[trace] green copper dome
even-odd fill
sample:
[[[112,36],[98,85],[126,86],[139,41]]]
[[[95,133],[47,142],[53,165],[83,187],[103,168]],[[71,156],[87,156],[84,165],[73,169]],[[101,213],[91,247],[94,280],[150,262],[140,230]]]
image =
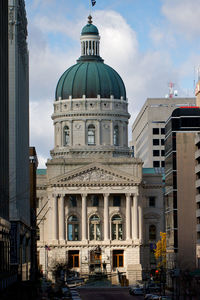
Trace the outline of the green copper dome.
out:
[[[70,95],[73,98],[82,98],[84,94],[88,98],[97,98],[97,95],[99,95],[103,98],[110,98],[111,95],[113,95],[115,99],[119,99],[122,97],[126,100],[126,92],[124,84],[121,78],[117,72],[109,66],[105,64],[101,61],[96,60],[92,61],[84,61],[80,60],[78,63],[67,69],[61,77],[57,85],[56,92],[56,100],[60,99],[68,99]]]
[[[87,20],[89,20],[87,25],[83,27],[81,37],[81,57],[77,60],[77,64],[74,65],[65,71],[59,80],[57,85],[55,98],[56,100],[63,99],[69,99],[70,96],[75,99],[78,98],[82,98],[84,94],[88,98],[97,98],[99,94],[101,98],[109,98],[113,95],[115,99],[121,99],[121,97],[126,100],[126,92],[124,84],[121,78],[117,72],[109,66],[105,64],[99,54],[99,42],[100,38],[97,27],[92,24],[92,18],[90,15]]]
[[[96,26],[92,24],[88,24],[84,26],[82,30],[81,35],[99,35],[99,34],[98,30]]]

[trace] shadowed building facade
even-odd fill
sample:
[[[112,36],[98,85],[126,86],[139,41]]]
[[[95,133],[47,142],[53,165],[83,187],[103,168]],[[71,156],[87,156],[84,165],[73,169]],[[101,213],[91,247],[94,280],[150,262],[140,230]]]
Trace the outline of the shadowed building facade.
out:
[[[131,153],[128,144],[128,123],[129,117],[125,86],[119,74],[109,66],[105,64],[99,53],[99,35],[97,27],[92,24],[91,17],[89,17],[89,22],[83,29],[81,35],[81,56],[75,65],[66,70],[59,80],[57,85],[52,118],[54,123],[54,148],[51,152],[51,158],[47,162],[47,169],[45,173],[37,176],[38,222],[40,229],[40,239],[37,244],[42,268],[46,274],[50,275],[51,267],[54,261],[68,261],[71,267],[82,275],[105,270],[109,273],[117,275],[117,271],[124,272],[130,283],[141,279],[145,255],[144,245],[145,233],[143,218],[144,214],[143,210],[148,193],[148,189],[151,183],[157,198],[157,202],[162,201],[161,191],[162,185],[161,176],[155,176],[155,182],[143,182],[142,167],[142,161],[131,157]],[[162,219],[159,208],[153,217],[152,223],[156,224],[155,229],[159,232]],[[149,222],[153,215],[145,213]],[[112,280],[117,280],[118,276],[114,276]],[[147,232],[149,235],[149,226]]]

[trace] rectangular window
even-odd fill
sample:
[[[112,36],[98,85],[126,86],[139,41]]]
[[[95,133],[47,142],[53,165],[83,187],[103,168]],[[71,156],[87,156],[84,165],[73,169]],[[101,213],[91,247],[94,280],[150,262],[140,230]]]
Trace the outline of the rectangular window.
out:
[[[159,139],[153,139],[153,143],[154,147],[155,145],[159,145]]]
[[[159,156],[160,155],[160,151],[158,150],[153,150],[153,156]]]
[[[160,167],[160,161],[153,161],[153,167]]]
[[[161,156],[165,156],[165,150],[161,150]]]
[[[98,207],[99,205],[99,199],[98,195],[92,195],[91,198],[92,202],[92,206],[94,207]]]
[[[161,139],[161,145],[162,145],[166,144],[164,143],[164,139]]]
[[[71,207],[77,207],[77,204],[76,195],[70,195],[70,203]]]
[[[68,253],[68,257],[69,267],[72,268],[78,268],[79,266],[79,251],[77,250],[70,250]]]
[[[114,196],[113,199],[113,206],[121,206],[121,197],[119,196]]]
[[[149,207],[155,207],[155,201],[156,203],[155,198],[156,197],[151,196],[150,198],[149,196]]]
[[[164,136],[165,132],[165,128],[161,128],[161,134],[163,134]]]
[[[154,135],[159,134],[159,128],[153,128],[153,130],[152,130]]]
[[[165,166],[165,161],[161,161],[161,167],[164,168]]]
[[[113,250],[113,268],[122,267],[123,267],[123,263],[124,259],[123,260],[124,252],[123,250]]]

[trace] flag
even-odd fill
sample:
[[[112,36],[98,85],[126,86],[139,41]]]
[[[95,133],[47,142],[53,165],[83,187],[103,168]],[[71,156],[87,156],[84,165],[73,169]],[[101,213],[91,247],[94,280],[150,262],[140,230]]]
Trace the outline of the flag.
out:
[[[45,250],[50,251],[51,250],[49,246],[47,245],[45,245]]]
[[[91,0],[92,5],[93,7],[96,3],[96,0]]]

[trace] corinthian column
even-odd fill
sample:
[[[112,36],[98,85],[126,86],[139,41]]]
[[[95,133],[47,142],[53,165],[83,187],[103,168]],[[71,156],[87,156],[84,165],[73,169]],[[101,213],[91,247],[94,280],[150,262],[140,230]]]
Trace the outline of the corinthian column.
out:
[[[131,226],[130,228],[131,224],[130,224],[131,222],[131,197],[130,199],[131,195],[132,194],[126,194],[126,238],[128,241],[131,237],[130,230]]]
[[[59,215],[59,240],[65,240],[65,212],[64,201],[64,197],[65,196],[61,195],[60,200]]]
[[[82,194],[82,240],[86,240],[87,238],[87,233],[86,235],[87,231],[87,209],[86,200],[87,194]]]
[[[109,229],[109,209],[108,202],[109,194],[104,194],[104,240],[108,240],[109,238],[108,227]]]
[[[133,203],[133,239],[138,239],[138,195],[136,194],[134,194]]]
[[[57,195],[54,195],[53,198],[52,213],[52,221],[53,225],[52,232],[52,240],[57,240],[58,238],[58,206]]]

